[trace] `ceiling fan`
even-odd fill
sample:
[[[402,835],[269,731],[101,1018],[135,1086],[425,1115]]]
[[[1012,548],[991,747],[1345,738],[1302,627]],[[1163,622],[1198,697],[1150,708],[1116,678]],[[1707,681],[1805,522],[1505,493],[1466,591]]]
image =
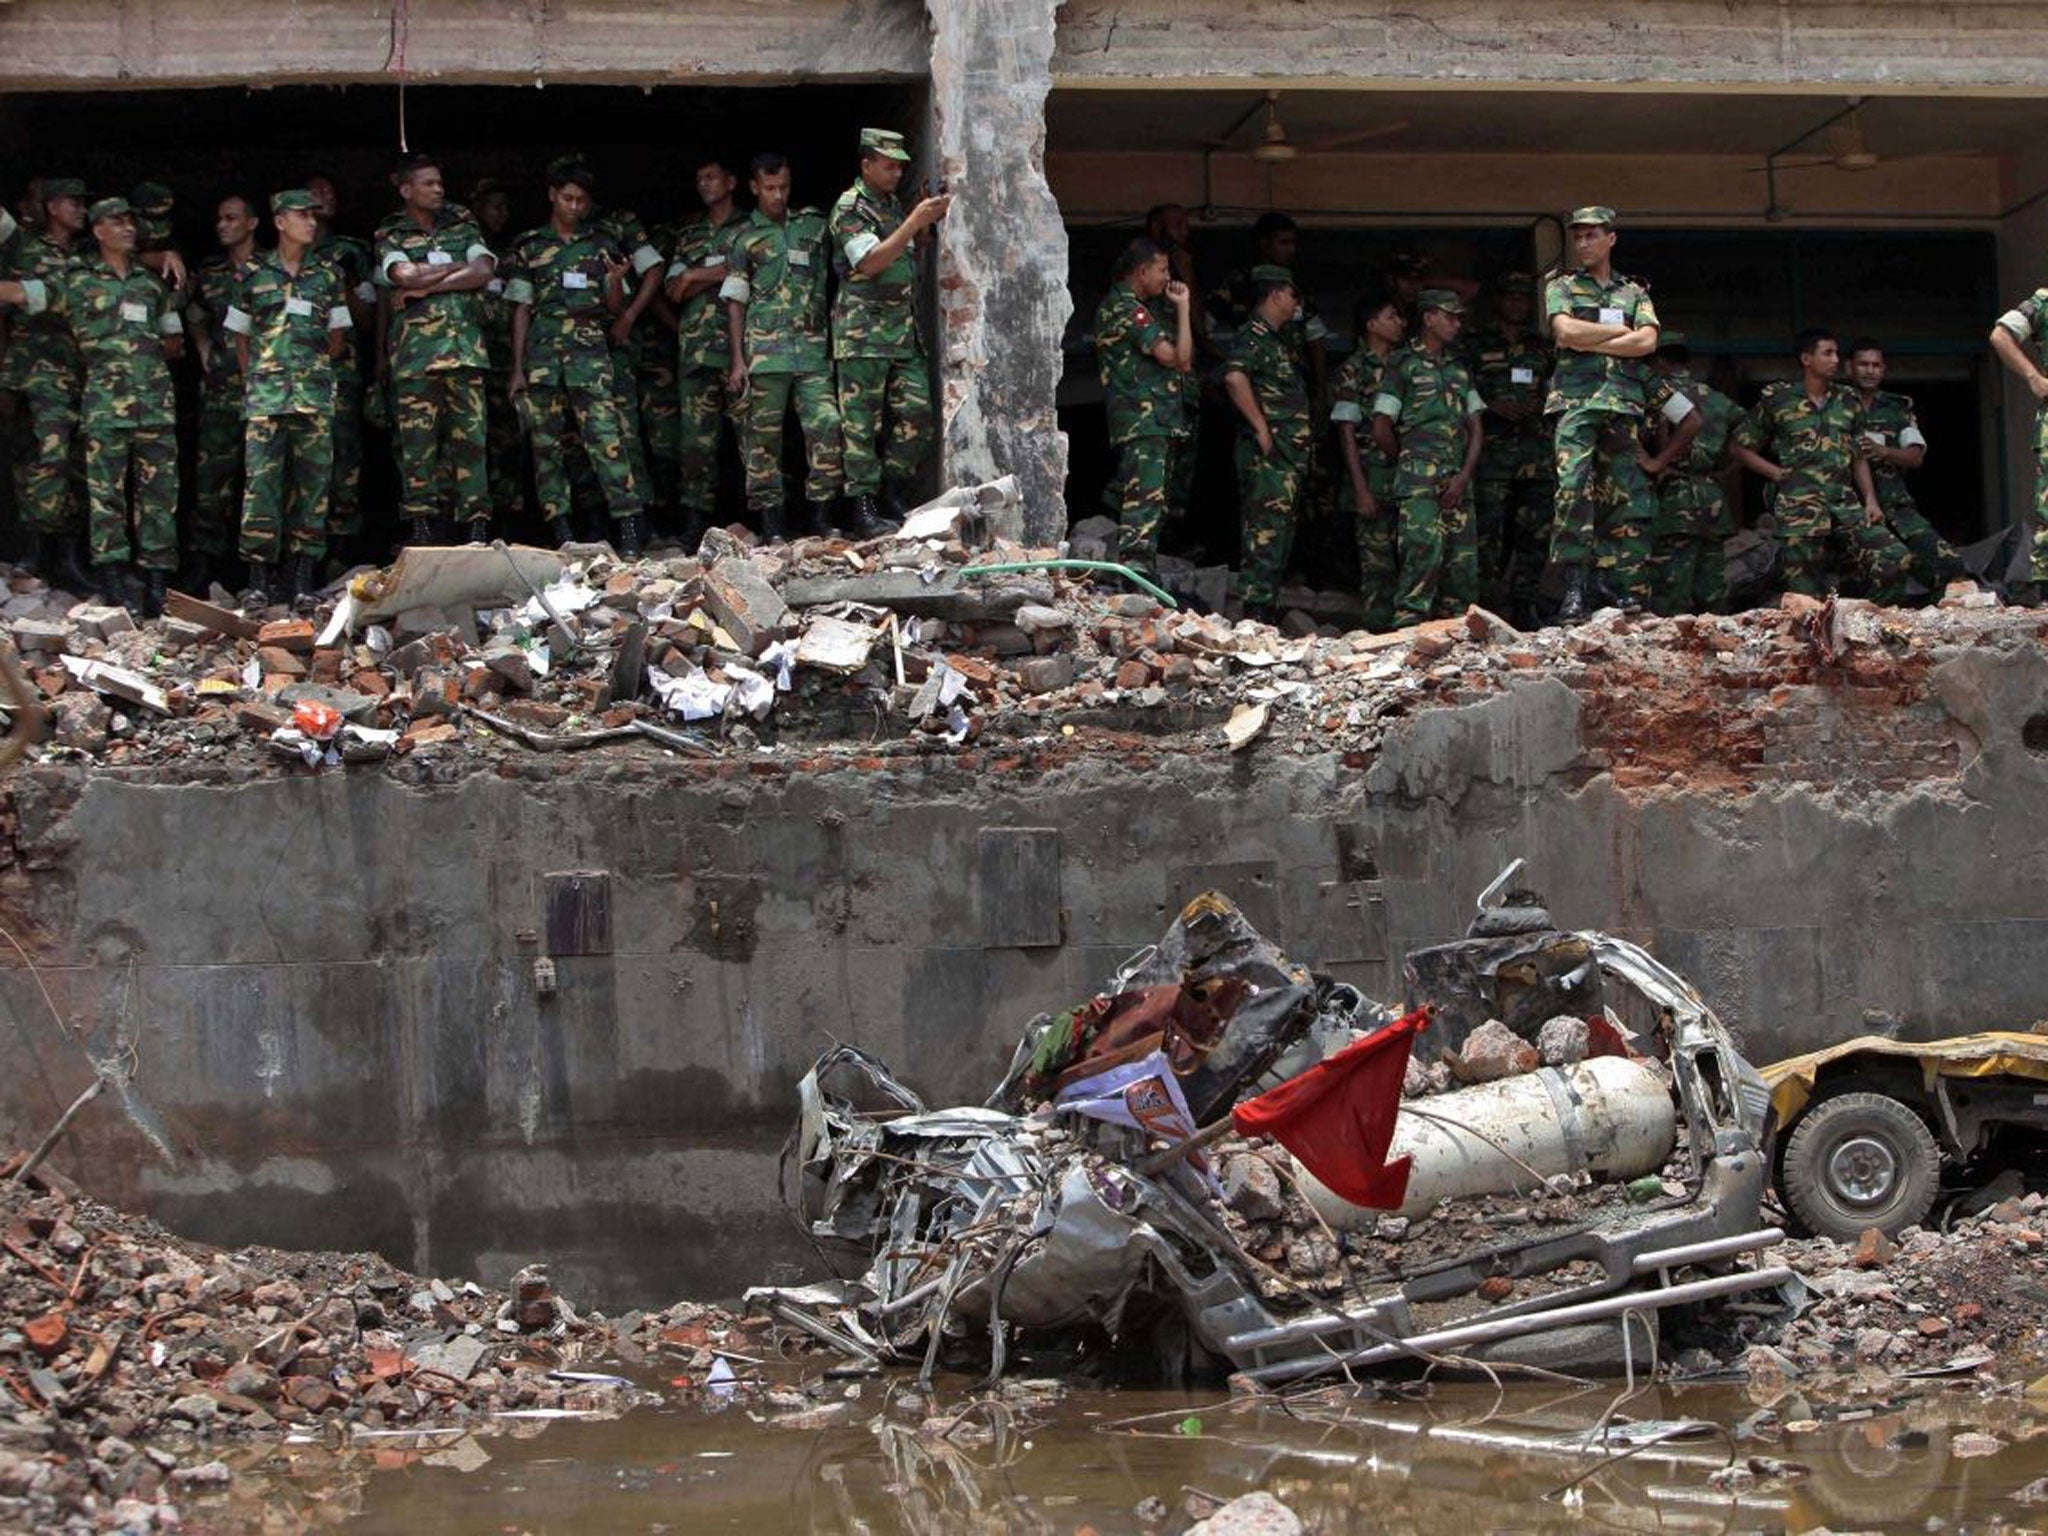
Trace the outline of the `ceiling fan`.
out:
[[[1279,114],[1281,92],[1276,89],[1266,91],[1261,101],[1256,102],[1227,128],[1220,138],[1205,141],[1209,150],[1229,150],[1244,128],[1262,114],[1264,119],[1257,141],[1250,150],[1251,159],[1266,164],[1286,163],[1305,153],[1328,152],[1399,132],[1410,125],[1406,120],[1384,123],[1362,129],[1346,131],[1301,141],[1290,138]]]
[[[1913,160],[1976,157],[1984,151],[1972,149],[1921,152],[1901,155],[1883,153],[1872,147],[1860,116],[1864,98],[1852,98],[1843,108],[1766,157],[1766,164],[1753,169],[1763,171],[1824,167],[1852,173],[1866,171],[1881,165]],[[1817,138],[1822,142],[1823,152],[1797,159],[1787,158],[1793,150]]]

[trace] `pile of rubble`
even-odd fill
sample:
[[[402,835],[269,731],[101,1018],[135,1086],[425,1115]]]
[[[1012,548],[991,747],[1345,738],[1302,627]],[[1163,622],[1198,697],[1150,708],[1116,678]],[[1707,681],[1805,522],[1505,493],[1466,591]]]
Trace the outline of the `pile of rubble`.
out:
[[[1083,750],[1092,740],[1171,736],[1191,751],[1337,751],[1362,764],[1394,720],[1424,708],[1482,698],[1534,673],[1558,678],[1583,696],[1589,736],[1621,783],[1783,777],[1798,766],[1769,761],[1760,723],[1788,685],[1813,681],[1886,688],[1894,705],[1911,704],[1930,661],[1961,647],[2038,644],[2045,620],[1962,583],[1938,607],[1916,612],[1801,599],[1737,617],[1663,620],[1604,613],[1578,628],[1524,634],[1483,610],[1382,635],[1351,632],[1344,595],[1298,591],[1280,628],[1221,617],[1227,589],[1200,613],[1117,576],[1071,568],[1088,543],[1029,549],[989,535],[987,512],[1011,493],[1001,484],[945,497],[891,538],[860,544],[824,537],[758,547],[743,530],[713,530],[694,555],[671,550],[624,563],[606,546],[410,549],[389,569],[361,571],[300,609],[245,613],[218,587],[207,600],[175,594],[161,621],[74,599],[19,571],[6,578],[0,615],[53,719],[39,761],[322,767],[419,759],[427,773],[498,758],[598,748],[798,766],[919,756]]]
[[[329,1445],[437,1430],[453,1434],[564,1417],[609,1417],[655,1397],[603,1365],[617,1358],[615,1324],[578,1312],[553,1290],[540,1266],[519,1272],[505,1293],[403,1273],[375,1255],[289,1253],[257,1248],[223,1252],[174,1237],[154,1224],[74,1195],[54,1176],[0,1185],[0,1441],[0,1526],[46,1531],[171,1528],[187,1500],[227,1495],[241,1447],[314,1437]],[[706,1308],[691,1309],[704,1341],[749,1348],[739,1324]],[[446,1438],[426,1449],[449,1455]]]

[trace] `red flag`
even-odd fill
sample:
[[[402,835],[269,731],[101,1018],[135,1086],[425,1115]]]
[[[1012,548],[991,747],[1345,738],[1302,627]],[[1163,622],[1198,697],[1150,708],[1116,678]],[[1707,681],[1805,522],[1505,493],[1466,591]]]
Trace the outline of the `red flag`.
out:
[[[1374,1209],[1396,1209],[1405,1197],[1410,1160],[1385,1163],[1399,1110],[1403,1080],[1413,1038],[1429,1021],[1432,1011],[1426,1006],[1343,1049],[1307,1071],[1232,1110],[1232,1122],[1241,1134],[1271,1136],[1287,1148],[1310,1173],[1337,1195],[1357,1205]]]

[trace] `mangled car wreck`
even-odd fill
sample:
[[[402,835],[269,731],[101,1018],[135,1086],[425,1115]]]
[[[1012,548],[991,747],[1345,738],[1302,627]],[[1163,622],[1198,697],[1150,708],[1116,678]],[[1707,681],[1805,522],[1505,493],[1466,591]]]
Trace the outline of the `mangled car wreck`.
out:
[[[1782,1234],[1761,1224],[1769,1093],[1695,990],[1635,945],[1600,934],[1558,931],[1535,899],[1488,896],[1465,939],[1410,956],[1404,1012],[1295,965],[1220,894],[1196,897],[1160,941],[1130,958],[1086,1004],[1033,1022],[987,1104],[932,1111],[880,1061],[849,1045],[826,1052],[800,1086],[801,1118],[784,1158],[784,1193],[836,1280],[749,1293],[750,1299],[857,1360],[985,1369],[992,1380],[1021,1343],[1101,1343],[1123,1375],[1173,1379],[1236,1372],[1261,1385],[1428,1360],[1640,1368],[1655,1356],[1661,1313],[1784,1282],[1756,1256]]]

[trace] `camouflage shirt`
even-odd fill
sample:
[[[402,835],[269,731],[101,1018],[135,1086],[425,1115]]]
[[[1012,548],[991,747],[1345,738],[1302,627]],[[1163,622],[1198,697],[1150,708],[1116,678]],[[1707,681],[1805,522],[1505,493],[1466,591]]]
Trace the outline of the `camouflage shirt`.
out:
[[[725,371],[730,352],[725,331],[725,309],[716,286],[695,292],[679,306],[678,362],[685,371],[707,368]],[[671,280],[699,267],[723,268],[729,265],[731,238],[745,218],[736,210],[723,224],[714,225],[706,212],[683,226],[664,278]]]
[[[480,291],[441,293],[403,303],[394,288],[390,364],[395,377],[408,378],[435,372],[488,368],[488,358],[483,337],[483,297]],[[451,202],[438,212],[432,230],[423,230],[403,211],[385,220],[376,236],[376,269],[379,281],[390,287],[389,272],[401,261],[433,266],[461,265],[492,254],[469,210]]]
[[[1533,328],[1511,336],[1502,328],[1493,328],[1473,334],[1461,348],[1476,389],[1489,407],[1484,424],[1488,440],[1523,433],[1540,434],[1544,428],[1539,413],[1515,422],[1492,412],[1494,402],[1542,404],[1555,360],[1552,349]]]
[[[1619,358],[1558,347],[1545,411],[1553,415],[1571,406],[1634,416],[1642,414],[1649,370],[1645,359]],[[1546,331],[1552,318],[1561,315],[1592,322],[1640,327],[1660,325],[1647,289],[1637,281],[1614,272],[1604,283],[1582,269],[1552,276],[1545,285],[1543,309]]]
[[[1375,415],[1387,415],[1395,425],[1402,460],[1418,458],[1461,468],[1470,430],[1469,418],[1483,412],[1484,402],[1473,385],[1469,370],[1449,349],[1433,354],[1420,341],[1397,350],[1388,361],[1371,406]]]
[[[501,380],[509,374],[511,359],[511,314],[514,306],[506,296],[508,274],[511,269],[511,248],[501,240],[492,247],[496,265],[495,274],[485,286],[481,294],[482,324],[489,370],[494,380]]]
[[[1369,470],[1392,468],[1367,427],[1373,403],[1392,359],[1398,355],[1399,348],[1382,358],[1362,339],[1358,346],[1340,364],[1332,382],[1331,424],[1352,423],[1364,466]]]
[[[175,421],[175,394],[165,352],[165,338],[182,337],[183,327],[171,288],[137,261],[123,277],[96,252],[72,263],[59,280],[48,285],[42,305],[31,303],[32,313],[46,307],[63,315],[84,363],[81,421],[88,432],[125,428],[171,428]]]
[[[341,280],[350,302],[358,311],[358,328],[374,329],[368,311],[374,308],[377,298],[371,250],[367,243],[354,237],[323,231],[313,245],[312,256],[333,266]],[[345,397],[358,388],[362,379],[361,348],[363,342],[360,336],[352,341],[336,364],[337,383]]]
[[[814,374],[829,369],[829,279],[832,252],[824,214],[814,207],[789,212],[780,225],[756,211],[734,230],[729,241],[730,273],[718,292],[721,299],[746,305],[743,338],[745,360],[750,371],[765,374]]]
[[[1118,444],[1142,437],[1180,437],[1186,432],[1183,398],[1185,375],[1177,368],[1158,362],[1152,351],[1163,340],[1170,345],[1178,338],[1127,285],[1114,284],[1098,308],[1095,324],[1096,355],[1106,403],[1110,441]]]
[[[76,341],[64,319],[46,300],[40,307],[32,304],[14,317],[4,364],[0,364],[0,389],[22,391],[38,387],[74,392],[80,383],[82,364]],[[24,229],[17,233],[0,277],[45,285],[45,289],[61,281],[77,260],[76,247],[65,248],[40,231]]]
[[[1925,447],[1927,441],[1918,426],[1913,401],[1903,394],[1879,391],[1863,409],[1862,434],[1866,442],[1889,447]],[[1903,472],[1899,466],[1872,457],[1871,470],[1880,496],[1887,500],[1910,499]]]
[[[1690,479],[1711,477],[1722,468],[1728,443],[1734,437],[1744,418],[1740,407],[1726,395],[1698,381],[1683,369],[1667,375],[1654,376],[1649,385],[1648,409],[1676,428],[1696,408],[1702,416],[1702,426],[1685,456],[1672,466],[1672,473]]]
[[[612,319],[605,302],[606,258],[619,259],[618,243],[610,232],[587,224],[569,239],[550,224],[526,232],[513,244],[506,269],[505,301],[531,308],[523,363],[530,383],[559,386],[561,371],[572,357],[602,354],[609,350],[608,328]]]
[[[897,231],[905,217],[895,200],[883,198],[858,179],[836,202],[828,219],[839,286],[833,318],[834,358],[909,358],[923,355],[916,314],[917,278],[914,241],[880,272],[863,278],[854,273],[859,262]]]
[[[204,385],[209,394],[239,395],[242,388],[239,360],[234,335],[226,328],[230,312],[235,307],[242,278],[252,269],[257,258],[239,263],[223,251],[205,259],[193,275],[193,294],[184,311],[188,332],[196,336],[203,333],[209,342],[204,369]]]
[[[1251,269],[1247,267],[1232,272],[1217,291],[1210,296],[1208,307],[1216,339],[1227,344],[1248,322],[1257,303]],[[1305,292],[1297,289],[1299,300],[1295,314],[1280,334],[1295,367],[1305,369],[1310,347],[1320,348],[1329,334],[1328,326],[1320,317],[1313,301]]]
[[[1735,432],[1735,442],[1773,460],[1790,472],[1779,488],[1780,494],[1819,487],[1841,488],[1851,485],[1852,466],[1861,455],[1860,442],[1863,414],[1855,390],[1844,384],[1832,384],[1819,402],[1810,399],[1801,380],[1772,382]]]
[[[2040,288],[1998,318],[1996,325],[2028,346],[2035,365],[2048,372],[2048,325],[2044,325],[2044,316],[2048,316],[2048,288]]]
[[[1302,376],[1284,339],[1262,319],[1255,317],[1233,335],[1223,373],[1244,373],[1273,437],[1307,445],[1312,433],[1309,403]],[[1240,429],[1249,436],[1253,430],[1240,414]]]
[[[230,331],[247,337],[250,361],[245,390],[246,414],[253,419],[305,413],[325,419],[334,409],[336,376],[329,350],[330,333],[354,326],[342,279],[333,265],[308,254],[293,275],[275,250],[264,253],[245,271],[226,324]]]

